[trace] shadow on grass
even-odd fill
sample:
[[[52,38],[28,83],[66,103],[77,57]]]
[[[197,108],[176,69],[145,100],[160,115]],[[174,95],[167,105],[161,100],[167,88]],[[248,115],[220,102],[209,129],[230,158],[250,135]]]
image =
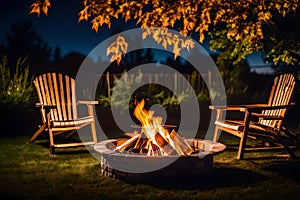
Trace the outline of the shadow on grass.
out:
[[[221,188],[233,186],[239,186],[247,184],[250,184],[262,181],[266,179],[266,177],[260,174],[250,171],[238,169],[225,168],[212,169],[209,173],[203,173],[203,176],[199,177],[175,178],[164,179],[162,178],[150,178],[139,180],[141,179],[129,179],[119,178],[127,183],[134,184],[140,184],[140,183],[154,186],[159,188],[166,189],[176,189],[180,190],[191,189],[206,189]]]
[[[243,160],[265,160],[284,159],[299,159],[300,157],[300,148],[298,147],[296,147],[291,148],[287,149],[289,150],[281,149],[272,149],[257,151],[247,151],[244,153],[244,157]],[[226,144],[226,151],[231,152],[236,155],[234,155],[236,158],[238,151],[239,147],[238,144]],[[253,145],[247,145],[246,148],[248,147],[252,148],[255,146]]]
[[[282,163],[274,165],[264,168],[265,170],[269,170],[278,173],[279,175],[289,179],[293,180],[298,183],[300,183],[300,175],[299,171],[300,167],[300,161],[294,161],[296,162]]]
[[[85,145],[81,146],[73,147],[55,148],[54,150],[54,154],[52,155],[74,155],[89,154],[89,151],[93,150],[92,147],[84,146]],[[32,142],[36,145],[38,145],[44,148],[49,149],[49,153],[50,153],[49,140],[45,139],[41,140],[39,140]],[[61,143],[68,142],[80,142],[80,140],[60,140],[59,142]]]

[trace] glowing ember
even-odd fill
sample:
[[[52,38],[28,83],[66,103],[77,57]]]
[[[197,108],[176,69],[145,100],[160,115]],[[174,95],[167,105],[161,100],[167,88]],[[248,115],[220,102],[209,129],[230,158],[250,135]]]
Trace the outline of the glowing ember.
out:
[[[125,151],[137,153],[145,153],[149,156],[159,156],[182,155],[190,155],[193,151],[190,145],[173,130],[170,133],[162,124],[162,117],[158,116],[154,116],[154,111],[144,109],[145,101],[143,100],[137,104],[133,114],[141,123],[142,128],[140,134],[136,131],[131,135],[133,136],[122,144],[118,144],[116,149],[120,151]]]

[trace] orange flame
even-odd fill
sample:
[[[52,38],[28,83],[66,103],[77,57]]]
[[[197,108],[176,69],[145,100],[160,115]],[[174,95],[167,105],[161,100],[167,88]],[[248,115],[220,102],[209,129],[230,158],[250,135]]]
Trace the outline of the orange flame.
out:
[[[144,107],[145,103],[144,99],[142,99],[141,102],[138,102],[134,110],[134,116],[141,122],[142,128],[142,133],[144,133],[148,139],[148,145],[149,147],[147,155],[151,155],[151,153],[156,150],[150,145],[150,143],[154,144],[155,148],[158,148],[159,154],[162,155],[169,155],[174,150],[180,155],[188,155],[192,152],[192,148],[173,130],[171,133],[173,135],[173,139],[172,139],[168,130],[163,127],[162,122],[162,117],[154,116],[154,111],[152,110],[147,111]],[[177,142],[177,144],[174,143],[174,138]],[[168,147],[169,144],[172,147]]]

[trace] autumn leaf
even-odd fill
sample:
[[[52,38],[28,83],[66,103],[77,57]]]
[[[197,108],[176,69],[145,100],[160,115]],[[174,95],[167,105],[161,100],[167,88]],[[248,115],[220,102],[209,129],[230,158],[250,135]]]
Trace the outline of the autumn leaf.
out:
[[[81,11],[79,12],[78,17],[79,15],[78,22],[79,22],[83,20],[88,21],[88,19],[90,16],[88,13],[88,8],[90,7],[86,7]]]
[[[51,7],[50,1],[48,0],[38,0],[36,1],[30,6],[31,10],[29,14],[37,13],[38,17],[40,16],[41,11],[46,15],[48,15],[48,8]]]
[[[37,13],[38,16],[40,16],[40,2],[37,2],[33,3],[30,7],[31,9],[30,14]]]
[[[145,39],[147,37],[148,33],[145,31],[143,31],[142,35],[142,39]]]
[[[43,13],[47,15],[48,13],[48,8],[51,7],[50,1],[48,0],[44,0],[44,2],[42,6],[42,11],[45,12]]]
[[[124,37],[119,35],[116,40],[115,42],[114,42],[107,48],[106,53],[108,55],[112,54],[110,61],[111,62],[116,61],[118,64],[119,65],[122,58],[122,55],[126,54],[128,48],[128,44],[125,39]]]
[[[163,49],[167,49],[167,40],[165,38],[162,43],[162,46],[165,48]]]

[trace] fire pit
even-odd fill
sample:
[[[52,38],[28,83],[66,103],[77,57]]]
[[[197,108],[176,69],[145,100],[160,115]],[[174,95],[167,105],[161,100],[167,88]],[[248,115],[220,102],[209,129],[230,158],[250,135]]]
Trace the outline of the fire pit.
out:
[[[101,157],[101,171],[103,175],[111,177],[124,178],[158,178],[175,178],[198,177],[210,171],[213,167],[213,156],[221,152],[225,149],[225,145],[220,143],[215,143],[209,140],[193,139],[184,139],[189,143],[193,149],[193,153],[188,156],[180,156],[176,155],[172,156],[149,156],[135,153],[133,154],[116,152],[116,149],[118,142],[123,142],[128,139],[123,139],[119,139],[105,140],[95,145],[94,148],[96,152],[100,153]]]
[[[101,154],[101,168],[104,175],[109,176],[133,178],[150,177],[152,178],[159,177],[169,178],[174,177],[178,178],[191,177],[195,177],[202,174],[212,169],[213,165],[213,156],[221,152],[225,149],[225,145],[208,140],[194,139],[184,139],[174,130],[174,126],[170,126],[162,125],[162,118],[154,116],[154,111],[148,111],[143,108],[145,103],[143,100],[136,105],[134,115],[141,123],[139,130],[125,135],[129,136],[129,139],[123,138],[102,141],[94,146],[95,151]]]

